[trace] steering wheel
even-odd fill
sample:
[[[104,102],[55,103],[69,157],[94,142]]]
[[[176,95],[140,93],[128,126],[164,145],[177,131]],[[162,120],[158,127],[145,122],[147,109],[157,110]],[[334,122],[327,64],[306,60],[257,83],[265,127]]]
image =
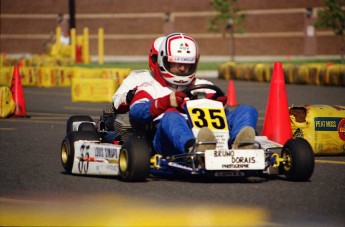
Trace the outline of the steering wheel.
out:
[[[189,87],[183,90],[183,91],[187,96],[190,100],[196,99],[198,98],[197,95],[192,94],[192,91],[200,89],[209,89],[215,91],[215,93],[212,98],[212,99],[216,99],[221,96],[224,96],[224,92],[218,87],[214,85],[210,84],[201,84],[197,85],[194,86],[190,87]]]

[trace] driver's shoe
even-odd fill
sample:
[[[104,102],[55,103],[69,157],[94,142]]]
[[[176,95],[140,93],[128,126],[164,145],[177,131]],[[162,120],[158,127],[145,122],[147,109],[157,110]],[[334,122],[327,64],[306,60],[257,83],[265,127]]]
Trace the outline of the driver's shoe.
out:
[[[209,128],[205,127],[204,127],[200,129],[197,137],[197,141],[200,142],[215,142],[212,144],[202,144],[198,145],[198,149],[196,150],[200,151],[211,150],[215,150],[216,146],[216,142],[217,142],[215,137],[213,133]]]
[[[232,146],[233,149],[254,149],[255,147],[254,143],[255,141],[255,129],[249,126],[246,126],[240,130],[235,139]],[[247,145],[241,145],[241,143],[247,143]]]

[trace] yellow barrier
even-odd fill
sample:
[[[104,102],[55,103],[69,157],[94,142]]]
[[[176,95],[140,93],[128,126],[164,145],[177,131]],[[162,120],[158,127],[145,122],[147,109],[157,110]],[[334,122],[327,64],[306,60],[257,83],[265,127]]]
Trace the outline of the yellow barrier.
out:
[[[103,73],[103,78],[107,78],[112,79],[115,81],[115,89],[117,90],[120,85],[122,82],[127,76],[130,72],[130,69],[106,69]]]
[[[13,72],[13,67],[0,67],[0,86],[2,86],[11,87]]]
[[[100,68],[90,68],[74,67],[73,70],[73,78],[102,78],[103,73],[104,69]]]
[[[20,67],[20,71],[22,86],[37,86],[38,81],[37,80],[37,67]]]
[[[0,68],[4,66],[4,64],[6,57],[6,53],[5,52],[1,52],[0,59]]]
[[[338,76],[340,76],[342,81],[341,86],[345,86],[345,65],[339,65],[339,67],[340,75]]]
[[[90,60],[89,47],[89,30],[86,26],[83,30],[83,36],[82,51],[82,55],[83,63],[87,63],[86,64],[90,63],[91,59]]]
[[[13,101],[11,90],[6,86],[0,86],[0,118],[4,118],[9,116],[14,113],[16,106],[14,100]]]
[[[345,65],[341,65],[317,64],[312,64],[296,65],[287,63],[283,65],[284,75],[285,82],[289,84],[299,84],[322,85],[341,86],[345,86]],[[268,82],[271,80],[272,72],[272,64],[237,64],[233,62],[226,62],[218,65],[218,78],[230,80],[236,79],[241,80],[263,81]]]
[[[37,81],[37,85],[41,87],[67,87],[71,86],[71,79],[73,76],[73,68],[67,67],[38,67],[37,70],[37,77],[38,77]]]
[[[290,64],[285,64],[283,65],[284,77],[285,83],[291,84],[295,82],[296,80],[296,76],[298,71],[298,67],[294,66],[296,65]]]
[[[254,77],[252,79],[255,81],[265,82],[270,81],[271,76],[272,72],[272,67],[270,65],[266,64],[256,64],[254,68]]]
[[[111,79],[99,78],[73,78],[72,81],[71,90],[72,98],[72,102],[111,102],[113,94],[115,93],[115,80]]]
[[[115,89],[117,89],[124,79],[131,71],[129,68],[93,68],[71,67],[49,66],[24,66],[20,68],[20,72],[22,84],[24,86],[54,87],[67,87],[71,86],[71,78],[99,78],[110,79],[114,80],[115,84]],[[13,71],[13,67],[0,67],[0,85],[9,87],[11,86]]]
[[[70,87],[71,85],[71,80],[73,76],[73,68],[69,67],[57,67],[56,69],[55,67],[56,75],[55,73],[57,80],[57,86],[62,87]]]
[[[315,154],[326,155],[334,155],[345,154],[345,106],[314,105],[303,105],[299,106],[294,106],[290,107],[290,113],[292,132],[294,137],[300,137],[305,138],[309,142],[313,149]]]
[[[226,62],[224,63],[219,65],[218,68],[218,72],[219,78],[221,78],[229,80],[235,79],[235,73],[234,69],[236,68],[236,63],[234,62]]]
[[[333,65],[328,67],[328,73],[329,85],[340,85],[345,86],[345,66],[341,65]]]
[[[105,64],[104,63],[104,57],[103,59],[104,53],[104,30],[103,28],[99,28],[98,31],[98,63],[101,65]]]
[[[77,44],[76,37],[76,29],[74,28],[73,27],[70,31],[71,48],[71,59],[72,63],[75,63],[76,61],[76,42]]]
[[[56,80],[55,75],[54,69],[53,71],[51,67],[38,67],[38,86],[41,87],[55,87],[56,83],[55,80]]]

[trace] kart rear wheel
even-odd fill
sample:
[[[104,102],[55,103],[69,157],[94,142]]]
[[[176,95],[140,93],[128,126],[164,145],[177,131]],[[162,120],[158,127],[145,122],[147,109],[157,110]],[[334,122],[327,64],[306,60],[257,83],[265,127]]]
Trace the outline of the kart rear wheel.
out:
[[[95,141],[99,140],[98,135],[96,132],[88,131],[78,131],[74,132],[69,132],[63,140],[61,146],[61,161],[62,165],[66,172],[67,173],[71,173],[73,166],[73,160],[75,155],[74,146],[74,142],[80,140],[90,140]]]
[[[80,124],[78,128],[78,131],[96,131],[96,128],[94,124],[92,123],[94,122],[84,122]]]
[[[150,147],[148,142],[144,136],[136,134],[132,134],[126,141],[123,145],[120,151],[119,166],[120,176],[122,180],[132,182],[136,182],[145,181],[145,180],[149,173],[150,165],[150,158],[151,156],[150,151]]]
[[[85,122],[94,122],[92,118],[90,116],[84,115],[73,115],[75,116],[71,116],[67,121],[67,126],[66,131],[67,135],[68,133],[73,131],[73,123],[76,122],[80,121]]]
[[[315,162],[314,155],[312,148],[309,143],[305,139],[301,138],[297,138],[295,139],[291,139],[286,142],[283,148],[281,153],[281,157],[286,161],[280,165],[280,172],[286,175],[287,179],[293,181],[308,181],[312,175],[314,170],[314,166]]]

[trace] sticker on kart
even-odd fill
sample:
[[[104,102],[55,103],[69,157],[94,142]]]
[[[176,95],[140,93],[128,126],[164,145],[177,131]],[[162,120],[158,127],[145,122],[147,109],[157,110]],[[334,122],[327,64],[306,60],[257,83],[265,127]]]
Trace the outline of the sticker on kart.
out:
[[[110,144],[106,144],[92,143],[88,141],[77,141],[74,143],[75,149],[75,156],[73,168],[71,173],[80,174],[84,174],[107,175],[118,175],[119,170],[118,163],[120,150],[121,146],[117,146]]]
[[[216,149],[219,150],[223,149],[224,150],[228,150],[229,131],[224,108],[221,102],[216,101],[207,99],[201,99],[197,100],[188,101],[186,105],[187,109],[188,116],[192,125],[193,134],[197,137],[199,130],[203,127],[207,127],[211,129],[217,140],[217,145]]]
[[[241,150],[205,150],[205,165],[207,170],[261,170],[265,168],[265,157],[264,150],[260,149],[245,149]]]

